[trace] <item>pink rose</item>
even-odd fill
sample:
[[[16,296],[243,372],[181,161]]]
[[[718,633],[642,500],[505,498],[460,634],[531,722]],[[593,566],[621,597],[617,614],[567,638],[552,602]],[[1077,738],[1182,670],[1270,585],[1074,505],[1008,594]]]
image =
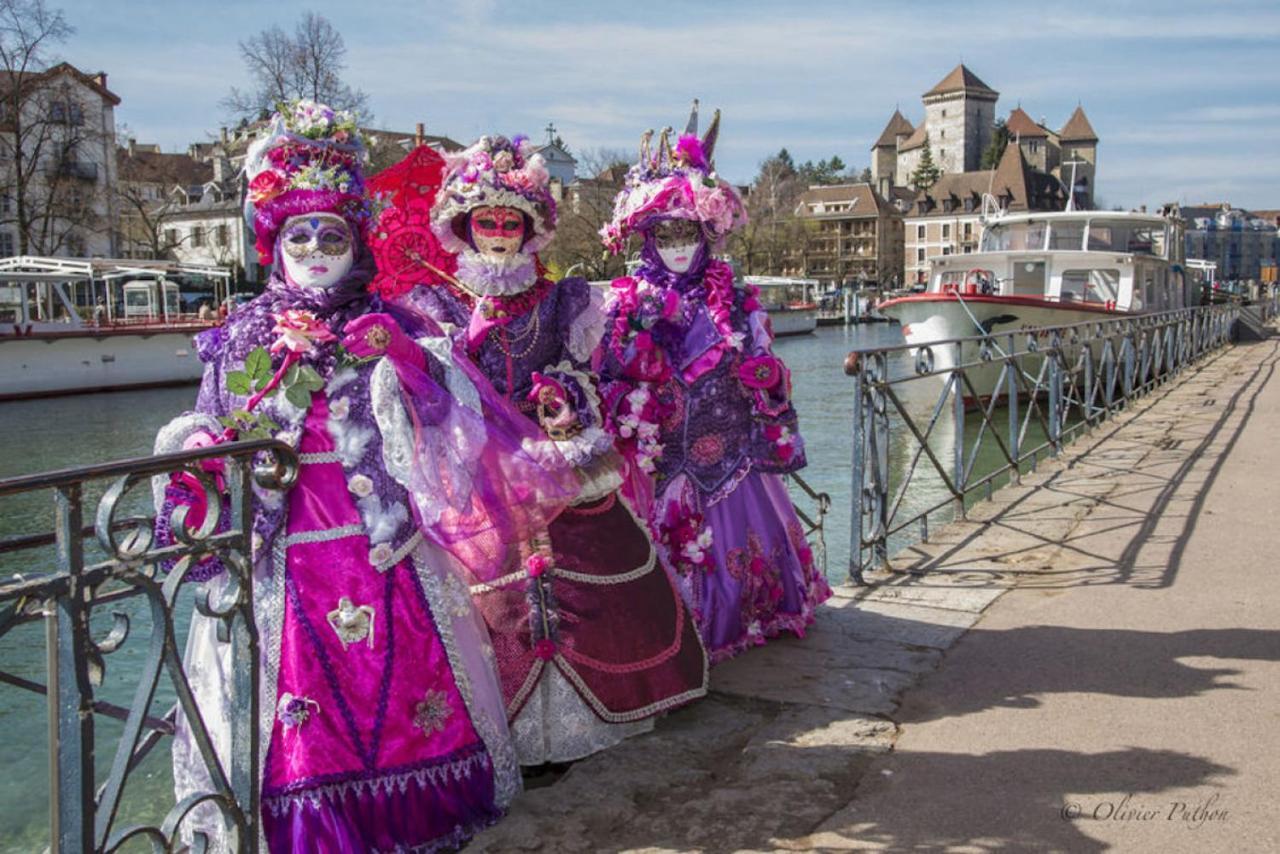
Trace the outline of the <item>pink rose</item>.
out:
[[[336,340],[336,336],[310,311],[289,309],[282,314],[273,314],[276,324],[272,331],[280,336],[270,349],[273,353],[283,349],[300,354],[312,351],[316,343],[324,343]]]
[[[535,578],[542,576],[551,565],[551,560],[545,555],[541,553],[533,553],[526,561],[526,566],[529,576]]]
[[[287,181],[282,175],[272,170],[267,170],[260,173],[250,182],[249,189],[250,200],[255,204],[260,204],[284,192],[287,186]]]

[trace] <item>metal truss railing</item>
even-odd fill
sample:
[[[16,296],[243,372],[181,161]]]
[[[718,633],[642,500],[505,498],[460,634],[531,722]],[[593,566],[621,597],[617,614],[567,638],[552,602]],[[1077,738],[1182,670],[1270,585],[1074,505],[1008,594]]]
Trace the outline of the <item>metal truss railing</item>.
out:
[[[888,569],[891,537],[905,545],[914,525],[919,539],[927,542],[930,518],[964,518],[967,500],[1006,481],[1016,482],[1044,456],[1057,454],[1075,435],[1095,427],[1137,398],[1182,372],[1188,365],[1229,342],[1243,309],[1237,303],[930,342],[926,345],[855,349],[849,354],[844,368],[854,381],[852,507],[849,570],[853,583],[864,583],[863,572],[873,568]],[[1280,308],[1274,293],[1253,307],[1262,322],[1275,317]]]
[[[825,578],[828,562],[825,538],[825,520],[831,505],[831,498],[828,493],[817,491],[797,473],[793,472],[787,476],[813,503],[811,508],[804,507],[793,501],[793,508],[804,526],[806,539],[812,544],[815,564]]]
[[[0,480],[0,499],[34,493],[52,496],[54,531],[0,539],[0,557],[24,556],[40,560],[53,547],[50,570],[21,574],[0,583],[0,644],[15,640],[14,630],[25,624],[43,622],[46,657],[46,683],[0,670],[0,682],[48,697],[51,850],[58,852],[110,852],[143,839],[158,851],[178,850],[182,819],[201,804],[213,804],[222,815],[232,851],[257,851],[259,778],[257,657],[258,641],[253,618],[250,534],[252,527],[251,479],[266,489],[285,489],[297,474],[297,459],[286,444],[268,440],[231,443],[209,448]],[[239,716],[233,721],[229,769],[216,754],[184,671],[174,615],[187,573],[208,555],[219,558],[229,577],[216,600],[203,590],[195,603],[200,614],[220,619],[219,640],[228,644],[235,678],[225,687]],[[180,707],[214,787],[175,803],[159,826],[117,826],[124,789],[131,773],[163,737],[173,734]],[[199,525],[187,523],[187,508],[176,509],[169,519],[176,543],[161,547],[154,539],[154,514],[129,515],[129,506],[150,505],[151,478],[185,470],[201,483],[209,510]],[[99,696],[109,657],[130,640],[130,619],[120,606],[137,599],[150,618],[150,633],[137,647],[144,660],[128,707],[110,703]],[[99,715],[124,722],[109,770],[100,782],[95,771],[95,723]],[[214,477],[199,465],[210,458],[223,458],[228,512]],[[169,679],[178,702],[167,711],[154,709],[161,678]],[[91,636],[91,617],[111,607],[112,627],[101,639]],[[83,525],[85,497],[105,485],[92,525]],[[86,553],[101,550],[106,559],[90,562]]]

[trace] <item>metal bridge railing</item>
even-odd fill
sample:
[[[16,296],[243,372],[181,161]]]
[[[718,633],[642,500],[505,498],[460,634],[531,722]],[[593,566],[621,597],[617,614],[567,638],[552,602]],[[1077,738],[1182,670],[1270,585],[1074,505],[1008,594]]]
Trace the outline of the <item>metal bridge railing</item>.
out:
[[[0,539],[0,557],[36,557],[53,546],[50,570],[21,574],[0,583],[0,644],[14,641],[14,630],[28,623],[43,622],[46,653],[46,683],[0,670],[0,682],[47,696],[50,788],[50,844],[55,852],[111,852],[133,840],[148,840],[156,851],[176,850],[182,819],[201,803],[212,803],[222,813],[234,851],[257,851],[259,782],[257,657],[258,643],[253,619],[250,535],[253,517],[250,478],[266,489],[285,489],[297,474],[297,459],[287,445],[273,440],[260,440],[1,480],[0,499],[31,493],[50,493],[55,526],[52,532]],[[218,556],[229,577],[215,602],[206,594],[196,597],[199,613],[223,620],[218,639],[229,644],[236,679],[226,687],[240,716],[232,725],[230,769],[222,767],[188,685],[175,627],[175,613],[184,578],[202,557]],[[214,785],[212,791],[191,796],[174,805],[159,826],[117,826],[123,791],[131,773],[162,738],[173,734],[176,711],[181,707]],[[152,624],[132,700],[126,708],[98,697],[106,669],[106,657],[120,649],[131,635],[128,613],[112,610],[113,626],[104,638],[92,638],[90,621],[95,612],[140,597]],[[202,484],[209,510],[200,526],[187,524],[185,507],[174,511],[170,520],[176,543],[161,547],[154,541],[154,514],[128,515],[128,506],[150,506],[151,477],[186,470]],[[109,770],[100,783],[95,772],[95,715],[124,722]],[[198,464],[212,458],[222,458],[230,516],[226,515],[215,478]],[[170,680],[178,703],[167,711],[153,709],[162,676]],[[91,526],[83,525],[85,495],[106,484]],[[86,555],[99,550],[106,558],[90,562]]]
[[[849,567],[852,582],[861,584],[868,568],[888,569],[891,540],[905,547],[913,539],[927,541],[930,517],[964,518],[966,501],[1006,480],[1016,482],[1045,455],[1056,455],[1075,434],[1089,430],[1230,339],[1242,312],[1238,303],[936,341],[916,348],[908,345],[853,350],[844,365],[855,384],[852,466],[852,516]],[[1274,292],[1255,306],[1263,322],[1276,316],[1280,307]]]

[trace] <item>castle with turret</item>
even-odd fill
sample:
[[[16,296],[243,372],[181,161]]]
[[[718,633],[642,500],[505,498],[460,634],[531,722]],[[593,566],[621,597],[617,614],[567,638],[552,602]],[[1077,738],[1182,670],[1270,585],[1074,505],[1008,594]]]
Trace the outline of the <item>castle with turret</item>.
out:
[[[996,106],[999,94],[962,63],[922,96],[925,116],[916,127],[897,109],[871,148],[873,183],[881,198],[895,199],[904,217],[904,283],[920,282],[927,273],[928,257],[976,251],[984,196],[1006,211],[1062,210],[1069,200],[1076,209],[1092,207],[1096,173],[1098,138],[1080,105],[1059,129],[1051,129],[1043,118],[1037,122],[1018,105],[1005,119],[1002,128],[997,125]],[[1001,152],[992,147],[998,134],[1008,141]],[[986,151],[992,150],[992,157],[983,162]],[[935,170],[920,169],[931,162]]]

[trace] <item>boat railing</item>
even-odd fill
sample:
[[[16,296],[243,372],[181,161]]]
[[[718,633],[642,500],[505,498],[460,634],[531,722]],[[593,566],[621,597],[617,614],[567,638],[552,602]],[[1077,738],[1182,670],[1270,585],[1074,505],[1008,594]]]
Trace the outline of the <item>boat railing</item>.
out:
[[[266,489],[283,490],[296,478],[298,460],[288,445],[274,440],[258,440],[0,480],[0,502],[29,510],[28,518],[46,518],[39,509],[47,500],[52,506],[53,529],[0,538],[0,563],[8,577],[0,584],[0,643],[8,651],[44,646],[43,682],[36,668],[4,667],[0,683],[47,697],[50,849],[63,852],[115,851],[131,841],[149,841],[155,850],[179,850],[182,821],[197,805],[210,805],[221,814],[233,852],[258,850],[260,769],[257,673],[258,643],[252,612],[251,534],[254,516],[250,481]],[[208,557],[218,559],[228,575],[218,595],[200,589],[194,604],[199,613],[219,620],[219,641],[228,645],[231,679],[225,687],[232,711],[228,768],[218,757],[183,668],[177,615],[196,587],[183,580]],[[160,741],[173,734],[180,707],[212,786],[172,806],[162,821],[152,825],[127,823],[122,795],[142,762]],[[209,508],[202,520],[189,519],[185,510],[174,511],[169,520],[176,542],[162,546],[155,541],[152,480],[181,472],[199,483]],[[108,661],[128,646],[121,658],[141,656],[143,662],[135,685],[107,683]],[[97,761],[100,717],[118,721],[104,731],[119,732],[109,765]],[[222,460],[221,476],[210,474],[201,463]],[[178,698],[168,710],[161,709],[160,693]],[[96,500],[90,525],[85,522],[85,504]],[[127,705],[111,701],[132,693]],[[130,645],[131,634],[146,636]],[[24,660],[8,654],[4,661]]]
[[[1005,482],[1017,482],[1044,457],[1056,455],[1075,436],[1094,428],[1231,339],[1243,309],[1236,303],[940,340],[924,344],[854,349],[848,355],[844,368],[854,381],[851,530],[849,572],[854,583],[863,583],[866,571],[890,569],[890,549],[928,540],[930,520],[964,518],[966,506]],[[1276,317],[1279,307],[1274,291],[1255,308],[1263,323]]]

